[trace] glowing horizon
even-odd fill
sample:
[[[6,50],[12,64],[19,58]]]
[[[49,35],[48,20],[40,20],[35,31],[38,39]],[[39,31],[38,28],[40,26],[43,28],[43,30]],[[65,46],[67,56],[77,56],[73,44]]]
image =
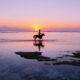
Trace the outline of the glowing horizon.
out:
[[[59,22],[58,20],[58,22],[54,22],[54,24],[52,23],[48,23],[49,21],[45,23],[45,22],[40,23],[38,22],[30,22],[32,23],[28,22],[24,22],[20,21],[21,22],[18,21],[14,22],[16,21],[11,22],[13,21],[7,21],[5,22],[1,22],[0,25],[1,26],[13,27],[18,28],[28,29],[36,31],[40,29],[45,30],[53,30],[51,29],[56,30],[57,30],[61,29],[59,30],[63,29],[61,30],[68,29],[72,29],[70,28],[75,29],[80,29],[80,23],[77,21],[73,21],[72,23],[68,22],[67,23],[63,22]]]

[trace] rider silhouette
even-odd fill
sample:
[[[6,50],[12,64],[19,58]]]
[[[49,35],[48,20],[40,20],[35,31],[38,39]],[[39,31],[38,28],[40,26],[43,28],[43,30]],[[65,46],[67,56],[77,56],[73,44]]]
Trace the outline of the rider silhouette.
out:
[[[39,36],[41,33],[40,28],[38,34]]]

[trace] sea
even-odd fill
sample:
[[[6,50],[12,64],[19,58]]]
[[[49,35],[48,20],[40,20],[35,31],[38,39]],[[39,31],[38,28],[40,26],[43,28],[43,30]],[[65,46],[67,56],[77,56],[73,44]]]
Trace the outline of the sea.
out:
[[[38,33],[36,32],[0,32],[0,80],[80,80],[80,54],[79,57],[75,56],[76,55],[72,54],[80,51],[80,32],[41,32],[45,34],[45,35],[42,40],[37,39],[36,42],[33,38],[34,35]],[[38,53],[42,53],[40,54],[38,56]],[[34,54],[35,52],[37,55]],[[18,51],[18,55],[17,53]],[[27,54],[28,52],[28,56]],[[31,54],[32,52],[33,54]]]

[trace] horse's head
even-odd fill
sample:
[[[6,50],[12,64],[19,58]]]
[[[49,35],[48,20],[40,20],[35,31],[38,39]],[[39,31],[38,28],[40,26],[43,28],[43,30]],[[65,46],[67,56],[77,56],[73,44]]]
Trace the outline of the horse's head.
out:
[[[40,35],[45,36],[45,34],[43,33]]]

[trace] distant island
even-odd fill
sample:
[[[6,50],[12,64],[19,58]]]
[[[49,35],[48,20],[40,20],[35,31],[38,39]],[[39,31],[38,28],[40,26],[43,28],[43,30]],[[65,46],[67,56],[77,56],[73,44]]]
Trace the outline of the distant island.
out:
[[[25,28],[27,29],[21,28],[10,27],[4,26],[0,26],[0,32],[33,32],[35,31]],[[70,29],[66,30],[62,29],[64,30],[55,30],[51,29],[53,30],[42,30],[42,32],[80,32],[79,28],[78,30],[68,30]]]
[[[4,27],[0,27],[0,32],[31,32],[32,30],[20,28],[9,27],[3,26]]]

